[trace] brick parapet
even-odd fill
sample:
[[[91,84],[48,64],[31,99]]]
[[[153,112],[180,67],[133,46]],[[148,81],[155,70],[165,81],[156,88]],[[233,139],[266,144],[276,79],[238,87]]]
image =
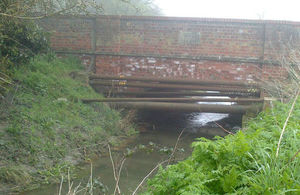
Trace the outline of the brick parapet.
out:
[[[51,42],[53,49],[62,53],[72,53],[81,56],[87,62],[94,66],[96,72],[110,74],[129,74],[130,69],[123,68],[144,59],[143,66],[156,67],[158,68],[142,69],[146,73],[141,73],[135,68],[138,74],[149,74],[154,72],[159,76],[162,65],[169,66],[168,70],[177,71],[178,63],[184,67],[191,63],[196,66],[192,77],[201,78],[200,71],[205,72],[213,79],[218,79],[217,75],[222,75],[222,79],[230,80],[228,74],[232,76],[231,80],[246,80],[250,78],[255,79],[266,75],[264,71],[277,64],[278,56],[286,54],[288,46],[299,48],[300,22],[282,21],[247,20],[235,19],[191,18],[135,16],[95,16],[83,17],[59,16],[59,17],[42,20],[41,24],[52,33]],[[191,76],[190,72],[179,74],[168,74],[162,72],[160,76],[182,77]],[[275,71],[268,71],[275,77],[282,75]],[[146,59],[153,59],[156,63],[149,63]],[[238,71],[240,66],[245,66],[244,71]],[[209,66],[212,71],[207,71]],[[188,71],[186,68],[181,71]],[[113,70],[109,72],[109,67]],[[237,76],[232,74],[242,74]],[[167,62],[170,64],[161,64]]]

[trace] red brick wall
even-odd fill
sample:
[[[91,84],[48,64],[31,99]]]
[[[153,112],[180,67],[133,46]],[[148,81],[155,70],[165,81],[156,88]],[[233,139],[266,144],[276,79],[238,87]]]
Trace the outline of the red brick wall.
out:
[[[96,67],[96,72],[100,74],[107,74],[118,75],[121,73],[125,76],[147,76],[160,77],[183,78],[191,78],[207,80],[215,80],[219,79],[228,80],[253,80],[257,72],[258,72],[257,67],[250,63],[244,63],[222,62],[218,61],[198,60],[179,60],[167,58],[139,57],[129,57],[107,56],[98,56],[96,61],[97,65],[102,65]],[[245,71],[248,74],[244,74]]]
[[[286,45],[298,47],[299,43],[298,39],[300,27],[300,23],[279,21],[238,20],[224,19],[186,18],[119,16],[98,16],[96,17],[83,17],[79,18],[69,17],[51,18],[42,21],[42,25],[52,33],[51,42],[53,49],[61,53],[70,53],[77,54],[87,66],[93,66],[96,73],[102,74],[168,77],[205,79],[218,80],[253,80],[262,78],[281,77],[287,75],[280,66],[270,63],[277,60],[279,56],[287,53]],[[263,59],[268,62],[262,64]]]

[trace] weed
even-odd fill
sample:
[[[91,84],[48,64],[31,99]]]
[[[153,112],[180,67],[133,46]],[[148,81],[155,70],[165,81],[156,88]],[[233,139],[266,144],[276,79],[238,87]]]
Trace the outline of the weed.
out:
[[[161,167],[157,175],[148,182],[148,191],[144,194],[300,194],[300,161],[299,157],[293,158],[300,147],[300,99],[299,97],[291,116],[281,143],[279,155],[276,158],[276,150],[278,141],[282,127],[286,118],[290,105],[280,103],[276,103],[273,110],[268,110],[259,114],[256,118],[248,122],[247,127],[244,132],[240,131],[234,135],[229,135],[224,138],[216,137],[215,140],[209,140],[204,138],[200,138],[191,145],[195,149],[189,158],[174,165],[168,166],[164,169]]]
[[[117,140],[112,137],[123,135],[127,135],[126,132],[133,133],[132,127],[123,125],[121,116],[119,112],[112,110],[104,104],[98,103],[87,105],[80,102],[80,98],[101,98],[101,95],[93,91],[82,79],[78,80],[70,75],[71,71],[84,72],[83,68],[77,60],[73,58],[58,59],[51,54],[46,55],[37,56],[26,66],[19,67],[13,74],[12,78],[18,86],[18,90],[11,90],[13,94],[6,97],[14,99],[5,102],[11,102],[6,111],[1,109],[1,112],[6,112],[5,120],[8,124],[6,129],[0,129],[1,134],[0,141],[0,160],[1,164],[0,175],[0,181],[23,187],[35,182],[44,183],[57,182],[61,175],[66,173],[67,168],[77,163],[90,154],[100,152],[103,145],[105,145],[111,140]],[[29,167],[21,171],[24,166]]]

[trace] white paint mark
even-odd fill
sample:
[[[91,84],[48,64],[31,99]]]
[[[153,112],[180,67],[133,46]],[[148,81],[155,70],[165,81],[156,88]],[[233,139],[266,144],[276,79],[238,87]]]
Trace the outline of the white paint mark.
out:
[[[156,60],[148,60],[148,63],[156,63]]]

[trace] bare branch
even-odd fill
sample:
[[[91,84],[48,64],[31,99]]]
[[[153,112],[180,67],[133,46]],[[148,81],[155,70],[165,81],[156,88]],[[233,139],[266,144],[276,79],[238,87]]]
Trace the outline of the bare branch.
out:
[[[119,172],[117,178],[116,185],[115,186],[114,195],[115,195],[117,190],[118,188],[118,193],[121,194],[121,192],[119,186],[119,182],[121,173],[123,166],[123,165],[126,159],[124,158],[122,161],[121,165],[120,166]]]
[[[177,146],[181,137],[183,133],[186,128],[184,128],[179,135],[176,142],[172,152],[169,158],[167,165],[169,165],[171,161],[171,160],[175,153],[177,148]]]
[[[110,158],[112,165],[114,178],[117,183],[118,178],[117,180],[117,178],[115,166],[112,156],[111,151],[110,145],[108,143],[108,147]],[[120,194],[121,192],[119,187],[117,186],[118,193]]]
[[[218,123],[214,121],[214,123],[218,126],[224,131],[229,134],[233,135],[235,134],[227,130],[219,124]]]
[[[137,187],[132,194],[133,195],[135,195],[138,190],[149,176],[160,166],[168,161],[169,160],[164,160],[166,161],[163,161],[155,166],[143,179]]]
[[[295,97],[292,105],[289,111],[288,115],[286,119],[283,127],[281,133],[278,143],[276,153],[276,157],[278,157],[280,146],[280,142],[281,144],[282,138],[284,133],[288,122],[290,117],[295,105],[298,98],[300,92],[300,88],[298,88],[297,93]]]
[[[300,151],[299,149],[291,159],[291,162],[295,160],[297,156],[300,152]]]
[[[82,4],[82,2],[80,2],[76,4],[71,7],[62,9],[58,11],[54,12],[50,14],[47,14],[40,16],[29,17],[27,16],[13,15],[4,13],[0,13],[0,16],[4,16],[9,17],[20,19],[29,20],[35,20],[44,18],[52,16],[61,14],[62,13],[73,9],[77,7],[80,7]],[[47,13],[47,11],[44,12]],[[16,13],[19,14],[21,13]]]

